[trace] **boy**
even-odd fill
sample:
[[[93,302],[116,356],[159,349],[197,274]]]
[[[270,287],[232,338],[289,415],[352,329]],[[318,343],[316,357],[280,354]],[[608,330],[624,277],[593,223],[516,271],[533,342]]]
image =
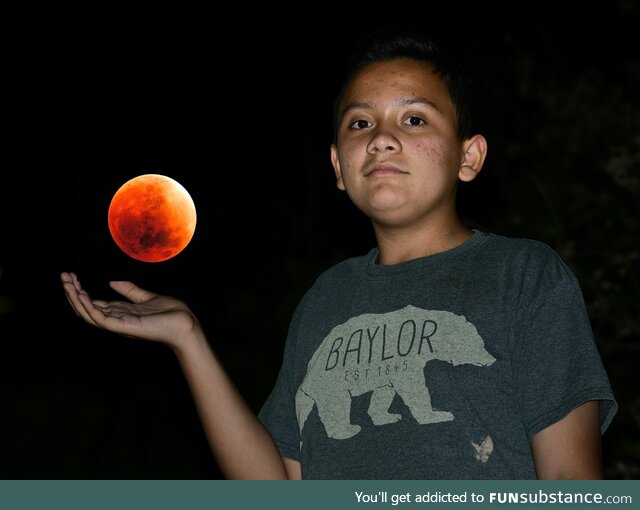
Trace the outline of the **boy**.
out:
[[[602,478],[600,434],[608,427],[617,407],[591,333],[580,289],[572,273],[550,248],[533,240],[511,239],[466,228],[455,211],[457,180],[470,181],[480,172],[487,152],[487,140],[473,133],[460,74],[431,42],[415,37],[377,35],[358,48],[336,105],[336,139],[330,150],[338,186],[371,220],[378,246],[364,256],[346,260],[323,273],[301,301],[292,319],[279,378],[257,419],[249,409],[212,352],[196,317],[183,302],[138,288],[130,282],[111,282],[111,286],[131,302],[91,300],[72,273],[62,273],[66,294],[75,311],[88,322],[121,334],[165,342],[174,350],[191,389],[206,434],[225,478],[450,479]]]

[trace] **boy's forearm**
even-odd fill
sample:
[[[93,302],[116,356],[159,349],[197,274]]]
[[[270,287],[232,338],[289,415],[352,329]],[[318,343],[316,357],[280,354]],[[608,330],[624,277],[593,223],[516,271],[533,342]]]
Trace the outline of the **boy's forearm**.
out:
[[[228,479],[287,479],[283,461],[271,436],[246,403],[211,349],[204,335],[199,331],[179,349],[175,351],[188,383],[208,441],[224,477]]]
[[[584,403],[577,407],[562,419],[539,432],[532,439],[532,451],[538,478],[543,479],[602,479],[602,455],[599,419],[599,403],[596,399]]]

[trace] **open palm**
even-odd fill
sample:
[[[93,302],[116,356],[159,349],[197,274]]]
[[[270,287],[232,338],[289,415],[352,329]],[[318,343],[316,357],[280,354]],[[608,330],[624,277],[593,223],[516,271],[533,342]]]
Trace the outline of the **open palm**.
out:
[[[164,342],[175,347],[194,330],[199,324],[195,316],[185,303],[172,297],[160,295],[143,289],[130,282],[124,281],[109,282],[111,287],[129,301],[108,301],[90,298],[88,294],[81,286],[76,273],[61,273],[61,278],[66,295],[74,311],[88,323],[100,328],[131,337]]]

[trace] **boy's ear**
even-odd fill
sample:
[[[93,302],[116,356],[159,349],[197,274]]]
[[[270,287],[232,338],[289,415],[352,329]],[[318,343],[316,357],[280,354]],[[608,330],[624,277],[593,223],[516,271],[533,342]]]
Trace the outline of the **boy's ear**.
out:
[[[468,182],[473,180],[481,170],[487,153],[487,141],[482,135],[478,134],[468,139],[463,142],[463,155],[458,176],[461,181]]]
[[[337,187],[344,192],[346,188],[345,188],[341,172],[337,146],[334,144],[332,144],[330,149],[331,151],[331,161],[334,168],[335,173],[337,182],[336,183]]]

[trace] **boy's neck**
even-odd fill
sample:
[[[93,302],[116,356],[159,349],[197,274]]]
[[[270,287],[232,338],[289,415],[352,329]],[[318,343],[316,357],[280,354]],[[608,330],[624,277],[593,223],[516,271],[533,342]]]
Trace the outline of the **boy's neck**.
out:
[[[373,225],[378,245],[379,255],[377,263],[381,265],[391,265],[444,252],[459,246],[468,240],[472,235],[472,231],[458,220],[452,224],[446,225],[413,226],[404,228],[390,228],[377,225]]]

